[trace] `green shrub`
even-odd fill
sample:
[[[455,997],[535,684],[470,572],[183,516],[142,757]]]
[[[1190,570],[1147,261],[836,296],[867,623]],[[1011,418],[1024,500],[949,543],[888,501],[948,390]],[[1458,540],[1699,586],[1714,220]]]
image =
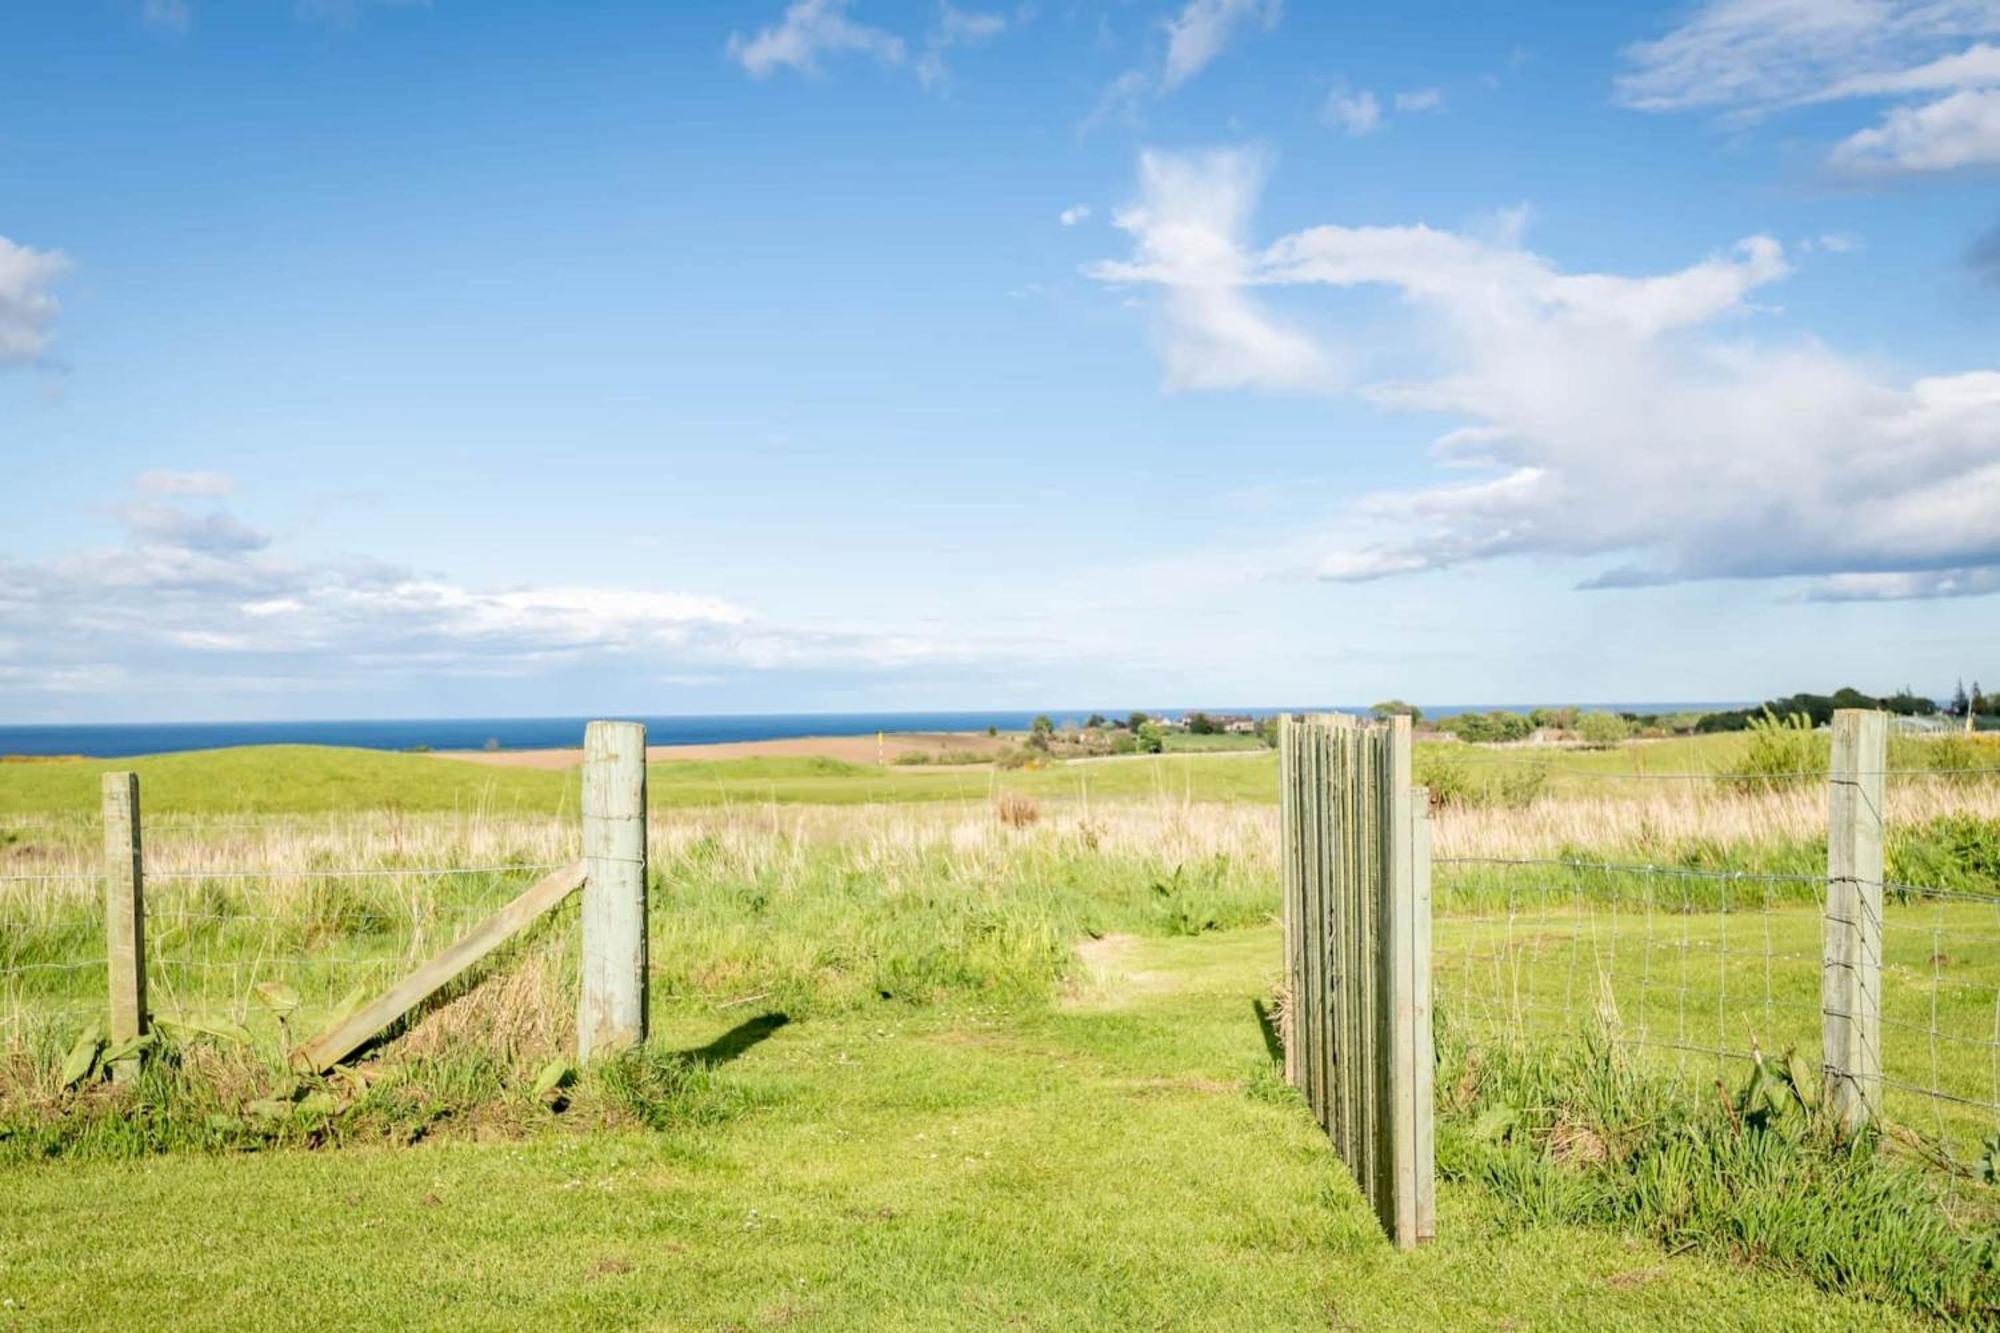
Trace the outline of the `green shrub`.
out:
[[[1737,761],[1725,773],[1726,782],[1741,792],[1771,791],[1824,782],[1830,760],[1830,744],[1827,738],[1816,733],[1810,717],[1802,712],[1781,717],[1768,711],[1748,724],[1748,741]]]

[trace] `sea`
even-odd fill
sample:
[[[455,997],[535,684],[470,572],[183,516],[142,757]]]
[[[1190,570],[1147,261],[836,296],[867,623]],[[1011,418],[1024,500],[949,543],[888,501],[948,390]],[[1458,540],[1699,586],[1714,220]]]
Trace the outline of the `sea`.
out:
[[[115,757],[271,744],[307,744],[387,750],[541,749],[580,746],[586,721],[583,717],[510,717],[0,725],[0,755]],[[695,744],[822,736],[872,735],[878,732],[926,732],[1023,731],[1042,713],[1061,723],[1084,720],[1093,712],[1123,718],[1131,708],[1024,710],[616,716],[646,724],[650,744]],[[1331,711],[1364,712],[1367,706],[1314,704],[1279,707],[1205,707],[1198,710],[1214,715],[1263,717],[1284,713]],[[1735,702],[1585,704],[1580,707],[1648,714],[1714,710],[1744,706]],[[1421,705],[1426,717],[1443,717],[1471,711],[1527,711],[1542,704]],[[1139,709],[1153,716],[1180,717],[1197,709],[1175,707]]]

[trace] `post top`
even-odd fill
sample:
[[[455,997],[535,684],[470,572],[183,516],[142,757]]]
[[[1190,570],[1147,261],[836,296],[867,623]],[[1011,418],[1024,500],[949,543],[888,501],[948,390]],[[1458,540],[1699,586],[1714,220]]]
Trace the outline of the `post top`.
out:
[[[643,722],[608,720],[594,720],[586,723],[585,746],[587,751],[607,753],[622,753],[634,750],[644,753],[646,730]]]

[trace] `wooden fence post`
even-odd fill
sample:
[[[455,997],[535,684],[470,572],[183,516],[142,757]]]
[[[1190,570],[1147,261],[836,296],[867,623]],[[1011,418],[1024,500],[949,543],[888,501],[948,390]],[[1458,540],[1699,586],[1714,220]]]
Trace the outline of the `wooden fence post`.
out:
[[[1432,941],[1431,822],[1429,791],[1419,786],[1412,791],[1413,812],[1412,979],[1415,1009],[1412,1059],[1413,1099],[1415,1114],[1415,1241],[1426,1242],[1435,1239],[1435,1057],[1433,1019],[1431,951]]]
[[[1417,1237],[1415,1026],[1416,1012],[1414,914],[1415,888],[1415,835],[1410,718],[1400,715],[1390,719],[1381,826],[1388,840],[1382,884],[1385,891],[1376,944],[1381,951],[1383,987],[1379,1004],[1382,1038],[1376,1052],[1384,1094],[1381,1101],[1382,1161],[1386,1176],[1385,1227],[1400,1248],[1414,1247]]]
[[[585,878],[582,906],[582,963],[578,1034],[579,1061],[645,1040],[647,1023],[647,884],[645,730],[641,723],[593,721],[586,728],[582,799]]]
[[[105,886],[105,922],[109,991],[109,1041],[113,1048],[144,1036],[148,1030],[145,954],[145,919],[139,783],[135,772],[104,773],[101,788]],[[119,1079],[130,1078],[137,1061],[115,1061],[112,1074]]]
[[[1299,936],[1303,925],[1298,897],[1302,890],[1298,784],[1299,776],[1295,753],[1301,732],[1290,714],[1279,717],[1278,740],[1281,800],[1280,804],[1281,884],[1283,982],[1286,1000],[1279,1017],[1285,1081],[1294,1088],[1300,1085],[1300,1010],[1305,1001],[1301,963],[1303,950]]]
[[[1824,1075],[1833,1110],[1842,1125],[1852,1132],[1880,1110],[1882,1068],[1880,1042],[1880,975],[1883,910],[1883,801],[1886,760],[1886,717],[1881,711],[1839,710],[1834,713],[1828,789],[1829,817],[1826,899],[1824,913],[1822,1010]]]

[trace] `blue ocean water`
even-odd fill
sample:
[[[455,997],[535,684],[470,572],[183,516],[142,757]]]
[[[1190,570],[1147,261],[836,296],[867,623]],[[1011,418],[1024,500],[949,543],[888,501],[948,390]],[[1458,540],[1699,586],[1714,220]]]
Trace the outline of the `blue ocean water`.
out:
[[[425,747],[438,750],[477,750],[492,742],[507,750],[580,746],[586,719],[552,717],[17,725],[0,725],[0,755],[71,755],[113,757],[265,744],[312,744],[391,750]],[[1130,709],[1080,709],[648,716],[628,718],[645,723],[651,744],[690,744],[816,736],[870,735],[876,732],[1026,730],[1040,711],[1060,721],[1080,721],[1094,711],[1123,717]],[[1308,711],[1365,711],[1350,705],[1297,705],[1284,707],[1207,707],[1205,712],[1259,716]],[[1737,707],[1736,703],[1586,704],[1620,712],[1663,713]],[[1539,705],[1423,705],[1427,717],[1501,708],[1522,711]],[[1146,708],[1151,715],[1181,716],[1188,708]]]

